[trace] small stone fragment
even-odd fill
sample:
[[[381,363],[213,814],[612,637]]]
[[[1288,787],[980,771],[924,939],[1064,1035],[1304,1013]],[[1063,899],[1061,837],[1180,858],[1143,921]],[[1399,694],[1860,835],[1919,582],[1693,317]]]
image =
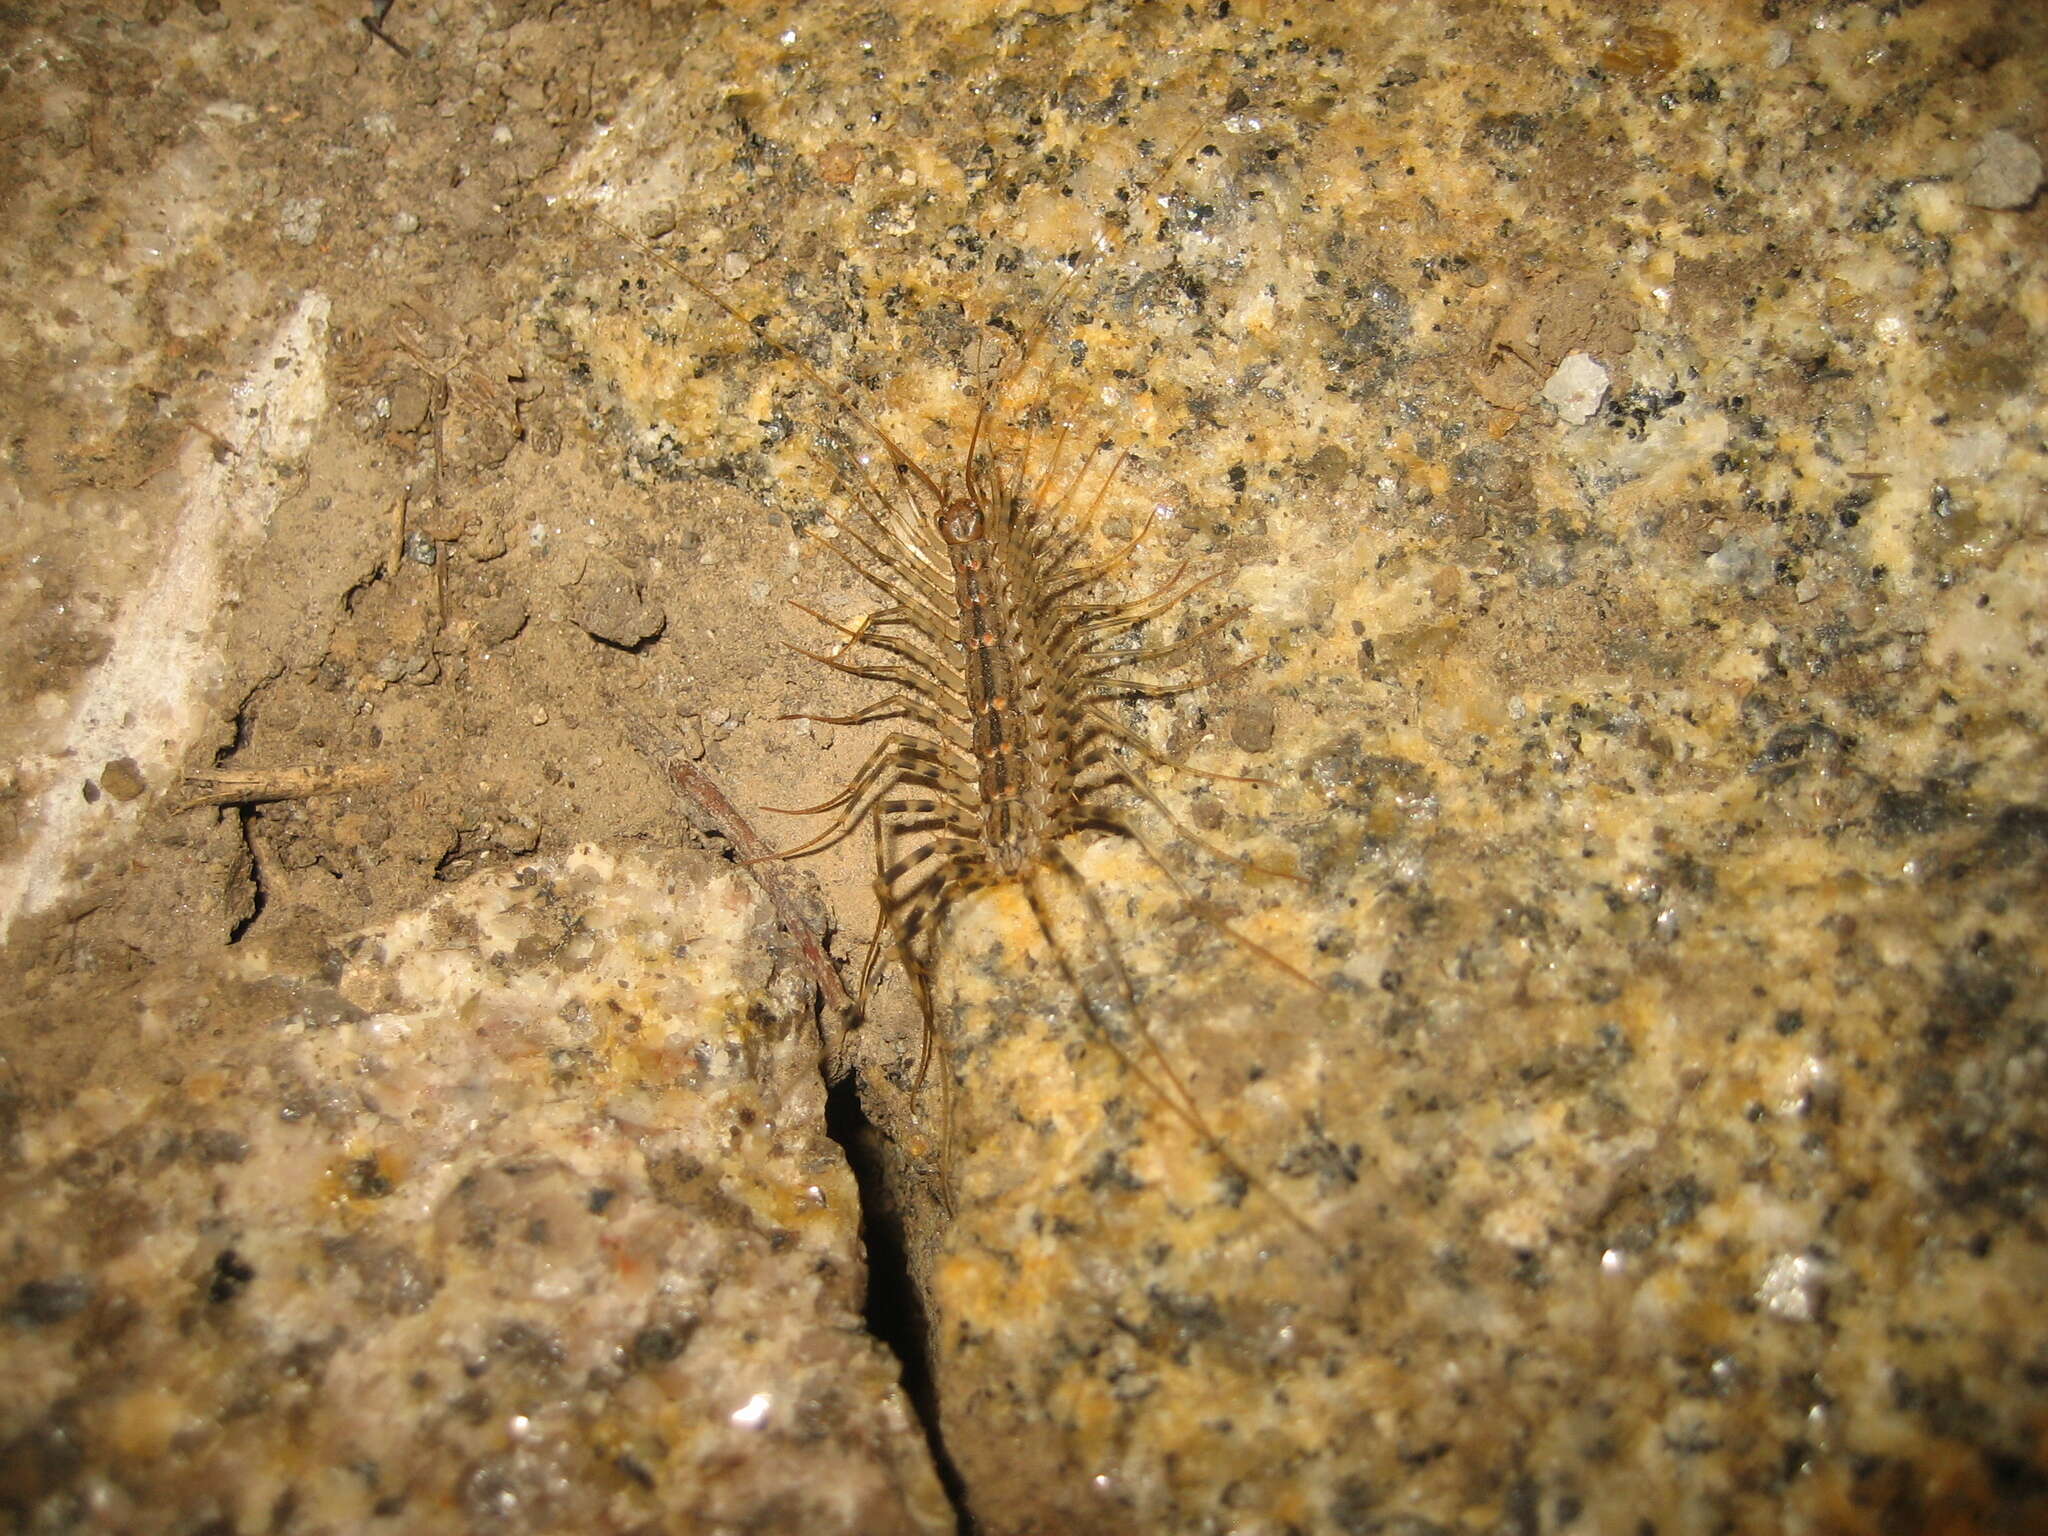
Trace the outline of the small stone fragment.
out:
[[[1255,754],[1264,752],[1270,748],[1276,729],[1276,714],[1274,706],[1269,700],[1254,698],[1235,707],[1232,711],[1230,733],[1232,744],[1242,751]]]
[[[426,389],[415,381],[407,380],[394,388],[390,396],[390,411],[389,424],[392,431],[407,434],[418,431],[425,422],[429,405],[429,398]]]
[[[486,517],[472,520],[461,535],[464,552],[474,560],[484,563],[503,557],[509,547],[505,528],[501,520]]]
[[[861,163],[860,151],[852,144],[841,140],[828,148],[816,159],[819,176],[830,185],[843,188],[852,185],[857,178]]]
[[[593,560],[574,590],[577,604],[573,617],[575,623],[595,639],[624,648],[634,647],[659,634],[666,625],[666,613],[659,604],[645,601],[637,584],[621,565],[608,560]]]
[[[1975,207],[1997,210],[2019,209],[2031,202],[2043,179],[2042,156],[2028,143],[2010,131],[2000,130],[1985,135],[1979,142],[1965,186],[1966,200]]]
[[[1738,587],[1746,597],[1757,598],[1770,588],[1774,574],[1772,555],[1754,539],[1742,534],[1729,536],[1705,562],[1710,576],[1716,582]]]
[[[1825,1270],[1822,1262],[1810,1253],[1789,1253],[1773,1260],[1756,1292],[1756,1299],[1765,1311],[1788,1322],[1813,1322],[1821,1316],[1826,1296]]]
[[[115,800],[125,802],[134,800],[144,792],[146,783],[137,765],[132,758],[125,757],[111,761],[105,765],[99,779],[100,787]]]
[[[474,622],[476,639],[484,646],[493,647],[505,644],[516,637],[523,629],[530,614],[524,599],[515,593],[505,593],[484,603],[477,613]]]
[[[1606,397],[1610,382],[1609,373],[1595,359],[1583,352],[1572,352],[1564,358],[1542,389],[1543,396],[1567,423],[1579,425],[1589,421],[1600,408]]]
[[[288,242],[300,246],[311,246],[318,238],[325,208],[325,199],[316,197],[286,200],[280,208],[278,226],[281,237]]]
[[[539,846],[541,833],[538,821],[527,816],[511,816],[498,826],[492,841],[499,850],[514,857],[532,854]]]
[[[495,412],[478,411],[457,415],[450,424],[446,439],[446,448],[452,462],[468,468],[489,469],[501,465],[510,454],[517,441],[516,426]]]
[[[447,544],[462,539],[476,515],[474,500],[464,497],[446,497],[429,492],[414,497],[409,504],[407,514],[409,531],[419,532],[435,544]]]
[[[562,434],[560,424],[551,413],[536,410],[526,428],[526,441],[536,455],[545,458],[554,458],[560,454],[562,442]]]

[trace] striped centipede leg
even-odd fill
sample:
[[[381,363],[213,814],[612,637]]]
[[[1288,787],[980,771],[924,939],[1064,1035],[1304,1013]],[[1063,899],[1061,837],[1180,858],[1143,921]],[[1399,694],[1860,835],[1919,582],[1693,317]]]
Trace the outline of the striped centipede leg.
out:
[[[1164,1052],[1148,1026],[1100,899],[1056,841],[1049,849],[1049,862],[1076,893],[1101,944],[1133,1037],[1157,1070],[1146,1067],[1116,1039],[1116,1034],[1101,1017],[1090,989],[1083,983],[1071,952],[1056,934],[1049,905],[1037,881],[1037,866],[1025,873],[1022,883],[1026,898],[1060,970],[1097,1025],[1100,1036],[1130,1072],[1180,1119],[1234,1178],[1263,1195],[1303,1235],[1333,1257],[1338,1253],[1323,1234],[1274,1186],[1254,1173],[1234,1156],[1200,1110],[1194,1095]]]
[[[957,799],[958,775],[941,761],[936,746],[906,737],[916,747],[880,748],[861,772],[837,795],[817,809],[763,808],[790,815],[815,814],[837,807],[844,807],[828,826],[810,840],[774,855],[778,860],[801,857],[837,843],[856,830],[872,809],[897,806],[885,798],[903,786],[916,786]]]
[[[1231,854],[1185,824],[1167,805],[1141,771],[1098,744],[1082,755],[1076,764],[1079,769],[1103,768],[1104,776],[1093,788],[1106,788],[1114,783],[1123,785],[1148,803],[1180,836],[1220,861],[1259,876],[1284,879],[1303,886],[1309,883],[1304,877]],[[1191,767],[1165,758],[1143,738],[1092,707],[1087,711],[1091,725],[1088,734],[1112,735],[1159,765],[1207,779],[1258,784],[1269,782],[1255,777],[1222,774]]]
[[[930,731],[938,738],[964,754],[971,755],[971,743],[968,735],[942,716],[930,701],[912,694],[900,692],[882,698],[852,714],[831,716],[802,713],[789,713],[776,717],[783,721],[799,720],[836,726],[855,726],[878,723],[892,719],[908,719]]]
[[[1222,580],[1223,572],[1210,572],[1180,586],[1190,563],[1183,560],[1166,581],[1143,598],[1111,603],[1070,603],[1061,605],[1064,610],[1075,617],[1072,634],[1104,638],[1136,628],[1172,610],[1195,593]],[[1087,617],[1090,615],[1112,615],[1108,617]]]
[[[1228,664],[1189,681],[1167,683],[1143,679],[1121,679],[1110,677],[1090,684],[1091,697],[1099,698],[1171,699],[1204,688],[1242,673],[1256,664],[1256,657]]]
[[[957,696],[965,696],[928,662],[924,662],[925,674],[894,664],[849,662],[836,656],[791,646],[795,653],[839,672],[873,681],[889,683],[909,691],[922,693],[938,687]],[[868,642],[872,646],[876,642],[871,638]]]
[[[1101,660],[1101,667],[1081,674],[1085,678],[1108,678],[1113,676],[1114,669],[1138,664],[1151,665],[1171,661],[1216,635],[1243,617],[1243,609],[1230,609],[1205,622],[1192,632],[1168,644],[1129,651],[1116,651],[1090,645],[1082,653],[1085,658]],[[1173,686],[1180,691],[1191,691],[1218,677],[1243,669],[1248,664],[1240,662],[1205,679]]]
[[[935,707],[962,697],[963,683],[958,674],[928,647],[931,638],[920,629],[908,627],[901,633],[893,626],[887,630],[877,629],[860,636],[859,643],[874,652],[888,655],[910,664],[910,670],[898,691],[917,695]],[[830,655],[843,660],[853,648],[854,641],[841,643]],[[814,654],[799,648],[797,653],[809,656]],[[922,646],[913,640],[927,642]]]
[[[886,736],[839,792],[815,805],[797,808],[766,806],[761,808],[777,814],[807,816],[820,814],[859,801],[886,767],[894,766],[909,772],[931,772],[944,773],[948,771],[940,743],[904,732],[892,732]]]
[[[1091,705],[1084,710],[1091,728],[1113,736],[1152,762],[1173,771],[1212,781],[1261,785],[1273,782],[1257,775],[1239,775],[1201,768],[1167,757],[1141,735],[1129,729],[1104,712]]]
[[[879,922],[861,973],[860,996],[865,999],[884,938],[892,939],[920,1007],[923,1029],[913,1093],[922,1091],[935,1062],[938,1066],[938,1173],[941,1201],[950,1215],[954,1212],[952,1131],[954,1087],[946,1043],[936,1023],[928,953],[936,928],[921,951],[918,940],[944,895],[949,904],[991,883],[979,870],[972,837],[960,830],[943,833],[907,857],[890,860],[896,833],[878,813],[874,843],[877,868],[875,884]],[[958,806],[945,809],[944,824],[962,828],[964,813]],[[907,889],[897,889],[897,881],[928,864],[933,866]]]
[[[1196,895],[1173,865],[1142,833],[1121,818],[1097,808],[1074,818],[1069,825],[1071,830],[1094,830],[1127,840],[1137,847],[1147,860],[1167,878],[1190,910],[1248,953],[1268,963],[1303,986],[1320,994],[1327,991],[1320,983],[1274,951],[1245,934],[1215,912],[1211,903]],[[1283,872],[1246,864],[1255,873],[1300,881],[1300,877]],[[1153,804],[1186,836],[1188,831],[1153,799]],[[1218,851],[1218,856],[1233,864],[1242,862]],[[1201,839],[1193,838],[1207,848],[1214,848]]]

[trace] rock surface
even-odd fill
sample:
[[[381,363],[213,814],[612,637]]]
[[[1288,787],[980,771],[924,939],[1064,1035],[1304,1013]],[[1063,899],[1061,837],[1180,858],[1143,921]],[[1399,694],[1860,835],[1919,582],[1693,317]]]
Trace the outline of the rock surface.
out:
[[[27,1528],[302,1529],[945,1531],[953,1524],[891,1357],[864,1331],[857,1189],[823,1130],[823,1088],[805,988],[772,958],[768,916],[745,878],[705,855],[651,862],[578,849],[559,859],[477,876],[381,928],[342,938],[312,971],[260,952],[161,971],[122,1004],[100,1003],[99,1081],[64,1100],[30,1073],[13,1166],[0,1180],[11,1240],[5,1263],[9,1501]]]
[[[392,7],[375,33],[338,13],[234,5],[20,13],[5,117],[4,543],[0,920],[8,921],[6,1336],[0,1499],[33,1529],[85,1528],[97,1508],[286,1532],[347,1527],[401,1493],[409,1527],[935,1529],[953,1520],[872,1326],[903,1350],[956,1500],[982,1532],[2029,1530],[2048,1524],[2043,960],[2048,848],[2042,119],[2048,20],[2027,7],[1706,8],[1634,20],[1580,4],[1050,9]],[[891,471],[876,426],[941,478],[961,463],[980,386],[1034,344],[1052,385],[1015,388],[991,423],[999,451],[1099,484],[1104,553],[1148,524],[1123,591],[1217,573],[1143,640],[1161,647],[1234,610],[1180,673],[1214,682],[1119,717],[1194,777],[1130,753],[1161,799],[1106,797],[1131,838],[1071,839],[1077,874],[947,902],[930,1073],[915,1005],[892,979],[855,1035],[866,1235],[885,1299],[862,1314],[850,1176],[822,1135],[816,1035],[737,872],[670,855],[694,822],[635,743],[672,734],[741,812],[827,803],[877,748],[877,731],[782,718],[855,714],[885,692],[807,662],[877,601],[816,532]],[[816,854],[824,926],[868,932],[874,864],[863,833]],[[1541,398],[1568,357],[1606,395],[1574,424]],[[371,956],[437,953],[463,995]]]

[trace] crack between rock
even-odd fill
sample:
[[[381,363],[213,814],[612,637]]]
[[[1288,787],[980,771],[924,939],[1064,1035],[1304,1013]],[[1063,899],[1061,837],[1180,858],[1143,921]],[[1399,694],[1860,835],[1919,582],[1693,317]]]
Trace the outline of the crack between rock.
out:
[[[883,1137],[860,1106],[854,1073],[848,1073],[827,1088],[826,1133],[840,1146],[855,1177],[861,1204],[861,1238],[869,1266],[863,1310],[867,1331],[897,1358],[906,1395],[912,1404],[942,1486],[955,1513],[957,1536],[975,1536],[965,1483],[943,1439],[926,1308],[910,1268],[900,1212],[886,1177]]]

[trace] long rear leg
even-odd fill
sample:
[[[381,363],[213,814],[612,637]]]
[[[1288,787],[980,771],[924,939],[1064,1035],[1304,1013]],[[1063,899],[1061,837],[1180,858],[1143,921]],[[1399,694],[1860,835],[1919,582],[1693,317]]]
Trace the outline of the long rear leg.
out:
[[[901,857],[891,857],[904,826],[878,814],[875,819],[877,926],[863,964],[858,993],[864,1006],[885,939],[892,942],[918,1005],[922,1031],[917,1072],[911,1090],[913,1096],[923,1092],[934,1065],[938,1068],[937,1173],[941,1202],[949,1215],[955,1214],[953,1154],[953,1076],[946,1040],[938,1025],[931,979],[931,958],[940,929],[953,903],[990,883],[974,858],[976,843],[967,827],[965,810],[957,806],[939,809],[933,824],[942,829],[920,849]],[[921,872],[908,888],[897,888],[904,875]]]
[[[1260,877],[1285,880],[1304,887],[1310,882],[1299,874],[1267,866],[1229,852],[1191,828],[1169,808],[1140,770],[1120,758],[1099,742],[1088,747],[1075,764],[1074,777],[1078,780],[1095,769],[1103,770],[1101,778],[1077,788],[1076,798],[1085,808],[1077,825],[1085,825],[1098,809],[1087,802],[1089,796],[1112,785],[1123,785],[1150,806],[1180,836],[1217,860]],[[1147,741],[1091,708],[1087,728],[1076,734],[1088,739],[1100,735],[1111,735],[1165,767],[1200,777],[1228,782],[1265,783],[1270,781],[1242,776],[1225,775],[1180,764],[1161,756]]]
[[[1339,1251],[1294,1205],[1235,1156],[1207,1120],[1183,1078],[1172,1065],[1147,1024],[1100,899],[1057,842],[1048,849],[1048,860],[1078,896],[1100,943],[1133,1039],[1152,1064],[1149,1068],[1117,1039],[1116,1032],[1103,1018],[1098,1003],[1082,979],[1072,953],[1057,933],[1045,894],[1038,886],[1039,866],[1029,866],[1020,878],[1026,898],[1058,967],[1103,1040],[1127,1071],[1186,1126],[1231,1175],[1266,1198],[1292,1226],[1334,1259]]]
[[[1190,910],[1244,950],[1271,965],[1311,991],[1322,993],[1328,991],[1322,984],[1266,946],[1248,936],[1215,912],[1212,904],[1197,895],[1171,863],[1144,836],[1122,819],[1098,808],[1079,811],[1066,821],[1062,830],[1102,832],[1131,842],[1168,880]],[[1247,866],[1257,873],[1275,875],[1283,873],[1258,866]],[[1241,862],[1218,850],[1218,856],[1231,863]]]

